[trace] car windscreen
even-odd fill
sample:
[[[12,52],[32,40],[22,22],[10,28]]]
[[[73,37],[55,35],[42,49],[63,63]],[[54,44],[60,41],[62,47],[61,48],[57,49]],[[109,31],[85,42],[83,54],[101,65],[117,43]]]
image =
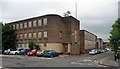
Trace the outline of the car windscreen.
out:
[[[22,49],[17,50],[20,51],[24,49]]]
[[[34,52],[37,50],[32,50]]]

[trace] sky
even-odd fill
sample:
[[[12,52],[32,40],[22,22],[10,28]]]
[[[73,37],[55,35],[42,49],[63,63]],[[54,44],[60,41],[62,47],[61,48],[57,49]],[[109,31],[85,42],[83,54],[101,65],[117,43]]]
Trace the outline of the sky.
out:
[[[80,29],[82,30],[86,30],[98,36],[98,38],[102,38],[104,41],[108,41],[108,39],[110,35],[109,33],[112,28],[112,23],[113,25],[116,19],[117,21],[118,15],[118,1],[120,1],[120,0],[0,0],[0,21],[7,23],[12,22],[29,18],[40,16],[48,14],[57,14],[63,16],[63,13],[67,11],[70,11],[72,16],[76,18],[80,21]],[[77,18],[76,16],[76,12],[75,3],[77,3]]]

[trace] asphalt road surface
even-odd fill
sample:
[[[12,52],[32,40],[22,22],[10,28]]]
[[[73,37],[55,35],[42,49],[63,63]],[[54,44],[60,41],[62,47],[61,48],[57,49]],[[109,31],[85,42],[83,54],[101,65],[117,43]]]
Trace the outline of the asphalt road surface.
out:
[[[114,53],[112,52],[106,52],[104,53],[103,53],[95,55],[91,55],[87,54],[83,55],[84,54],[80,55],[71,55],[73,56],[65,55],[61,55],[58,57],[51,58],[43,57],[29,56],[25,55],[27,56],[23,55],[2,55],[2,66],[3,68],[12,67],[107,67],[105,66],[100,65],[97,63],[102,61],[101,60],[108,57],[113,56]]]

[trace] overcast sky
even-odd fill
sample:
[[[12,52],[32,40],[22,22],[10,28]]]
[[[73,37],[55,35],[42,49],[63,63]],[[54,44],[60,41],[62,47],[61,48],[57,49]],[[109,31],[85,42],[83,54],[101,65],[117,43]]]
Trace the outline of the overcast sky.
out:
[[[69,10],[71,12],[71,16],[72,16],[76,17],[75,10],[75,2],[77,2],[77,19],[81,21],[80,23],[81,23],[80,29],[82,30],[84,29],[98,36],[99,37],[103,38],[104,41],[108,41],[109,33],[111,29],[112,24],[113,24],[118,17],[118,1],[120,1],[120,0],[0,0],[0,17],[0,21],[6,22],[6,23],[20,20],[34,17],[39,16],[45,15],[48,14],[57,14],[63,16],[63,13]]]

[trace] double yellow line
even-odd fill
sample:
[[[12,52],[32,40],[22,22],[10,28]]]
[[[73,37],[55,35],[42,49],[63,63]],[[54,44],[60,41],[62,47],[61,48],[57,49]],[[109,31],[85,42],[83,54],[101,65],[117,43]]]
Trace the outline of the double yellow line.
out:
[[[97,64],[106,60],[110,58],[112,56],[108,56],[108,57],[102,59],[96,62],[96,64]]]

